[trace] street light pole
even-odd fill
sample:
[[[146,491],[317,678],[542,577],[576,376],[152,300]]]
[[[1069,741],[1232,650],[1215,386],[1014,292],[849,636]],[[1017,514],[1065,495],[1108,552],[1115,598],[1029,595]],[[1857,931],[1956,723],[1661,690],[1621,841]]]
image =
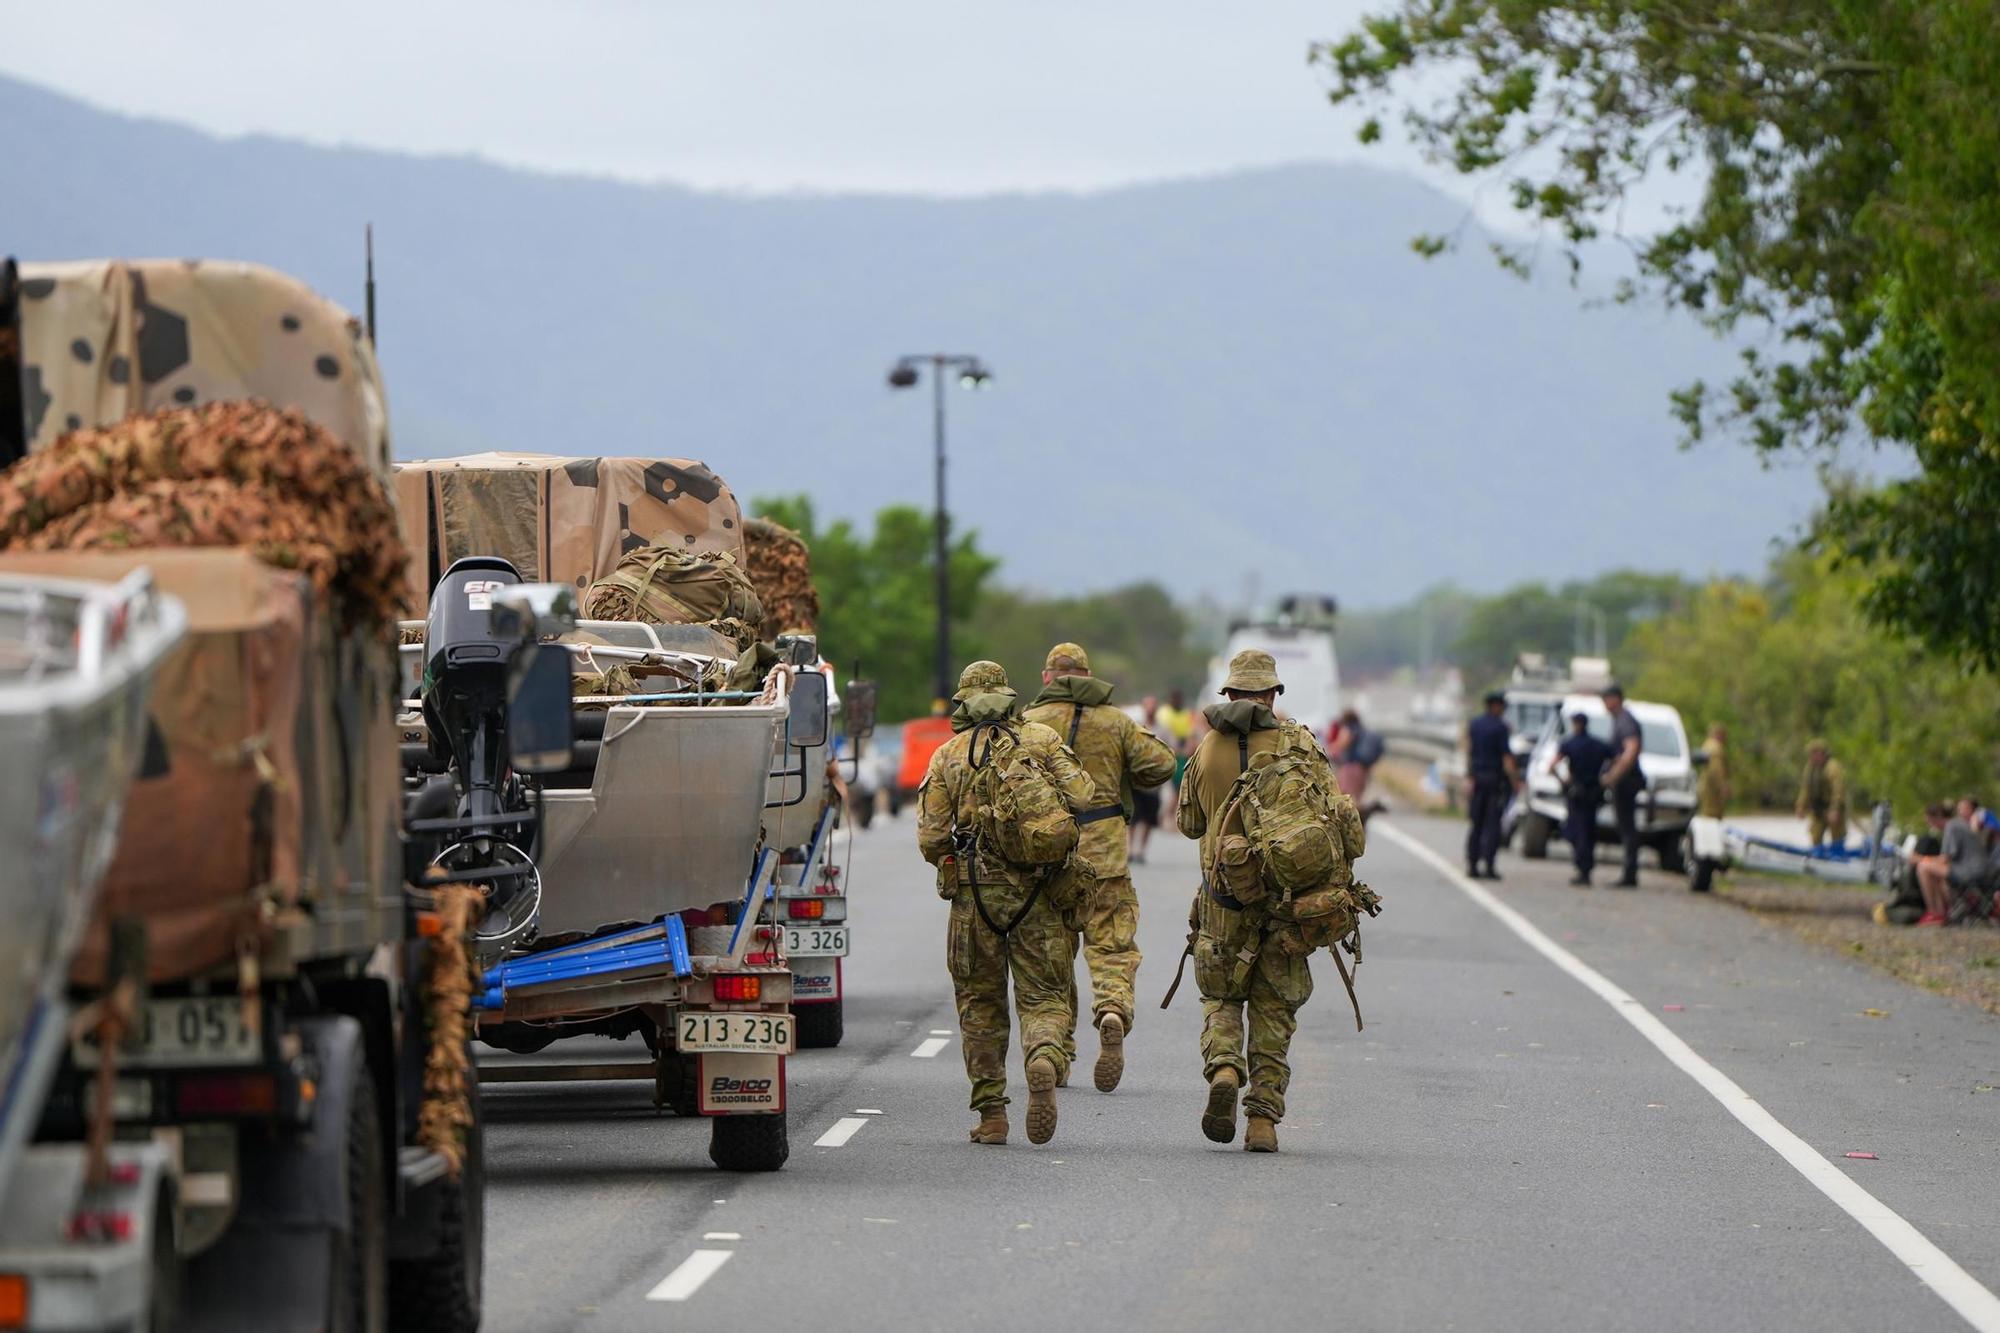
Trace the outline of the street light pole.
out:
[[[950,644],[949,526],[946,485],[946,439],[943,361],[942,357],[933,359],[934,419],[934,472],[935,482],[934,515],[936,606],[935,665],[936,699],[948,699],[953,692],[952,658]]]
[[[946,485],[946,420],[944,379],[947,370],[957,369],[963,388],[984,388],[993,376],[976,355],[931,353],[907,355],[898,360],[886,380],[893,389],[913,388],[919,379],[918,366],[927,363],[932,371],[934,421],[934,555],[937,620],[935,648],[935,698],[948,699],[955,689],[950,642],[949,521]]]

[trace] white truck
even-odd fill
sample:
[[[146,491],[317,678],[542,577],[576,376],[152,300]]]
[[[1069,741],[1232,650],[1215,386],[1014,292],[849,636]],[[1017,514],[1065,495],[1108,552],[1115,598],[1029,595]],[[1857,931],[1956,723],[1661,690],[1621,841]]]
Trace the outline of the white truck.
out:
[[[1343,703],[1335,637],[1336,602],[1330,596],[1295,595],[1284,597],[1268,615],[1231,625],[1223,651],[1211,662],[1203,699],[1212,701],[1220,691],[1231,657],[1246,649],[1260,649],[1272,655],[1285,690],[1276,707],[1281,714],[1304,723],[1323,739],[1341,712]]]

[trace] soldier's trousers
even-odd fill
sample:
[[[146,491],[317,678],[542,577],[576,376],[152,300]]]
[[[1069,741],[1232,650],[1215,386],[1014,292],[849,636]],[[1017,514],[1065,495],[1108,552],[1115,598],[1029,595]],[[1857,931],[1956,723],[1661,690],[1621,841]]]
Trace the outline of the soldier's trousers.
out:
[[[1808,816],[1809,845],[1817,847],[1824,841],[1829,841],[1835,845],[1844,844],[1846,837],[1846,812],[1844,810],[1825,815],[1815,812]]]
[[[1056,1066],[1059,1077],[1066,1076],[1070,1059],[1064,1047],[1074,1027],[1073,939],[1054,908],[1040,898],[1004,940],[983,921],[967,889],[952,902],[948,931],[947,964],[954,986],[965,1065],[972,1086],[970,1104],[974,1110],[1006,1103],[1006,1059],[1009,1041],[1008,986],[1011,977],[1025,1063],[1046,1055]],[[1006,925],[1014,908],[988,902],[998,922]]]
[[[1093,1022],[1106,1011],[1118,1013],[1128,1033],[1134,1022],[1134,981],[1142,957],[1136,941],[1139,902],[1129,874],[1097,879],[1094,896],[1081,933],[1072,939],[1072,953],[1081,951],[1091,981]],[[1077,1011],[1073,966],[1069,971],[1072,1012]],[[1074,1026],[1066,1050],[1074,1058]]]
[[[1312,993],[1312,977],[1305,958],[1288,955],[1275,940],[1267,940],[1243,981],[1232,985],[1231,946],[1206,934],[1197,938],[1195,961],[1196,979],[1202,990],[1204,1024],[1201,1042],[1204,1081],[1211,1080],[1220,1068],[1233,1067],[1246,1091],[1243,1101],[1245,1113],[1282,1121],[1291,1072],[1288,1057],[1289,1044],[1296,1029],[1296,1012]]]

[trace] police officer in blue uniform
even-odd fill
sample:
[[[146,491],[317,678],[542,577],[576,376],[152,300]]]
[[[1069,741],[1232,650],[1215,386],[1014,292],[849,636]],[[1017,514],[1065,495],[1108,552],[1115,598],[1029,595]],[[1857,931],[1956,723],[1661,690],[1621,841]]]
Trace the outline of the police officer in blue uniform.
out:
[[[1561,778],[1568,812],[1563,833],[1571,848],[1575,871],[1571,885],[1589,888],[1595,856],[1598,811],[1603,799],[1603,775],[1614,759],[1613,747],[1588,732],[1588,714],[1578,712],[1571,714],[1571,733],[1560,744],[1547,765],[1548,772]],[[1557,773],[1559,764],[1567,771]]]
[[[1611,721],[1612,764],[1605,774],[1604,785],[1611,790],[1616,823],[1622,847],[1622,874],[1613,887],[1638,889],[1638,863],[1640,840],[1637,825],[1637,805],[1647,783],[1640,761],[1643,733],[1640,724],[1626,707],[1622,688],[1613,683],[1602,692],[1602,698]]]
[[[1467,734],[1470,826],[1465,849],[1469,878],[1500,879],[1494,861],[1501,839],[1502,819],[1510,794],[1522,785],[1510,744],[1511,731],[1504,719],[1505,695],[1497,691],[1485,696],[1485,712],[1468,723]]]

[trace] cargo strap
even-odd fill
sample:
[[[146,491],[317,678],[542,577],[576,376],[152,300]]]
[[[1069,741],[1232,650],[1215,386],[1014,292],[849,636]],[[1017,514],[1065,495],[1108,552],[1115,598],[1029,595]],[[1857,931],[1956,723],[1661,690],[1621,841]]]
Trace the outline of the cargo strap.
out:
[[[1125,815],[1122,805],[1114,804],[1093,809],[1074,816],[1075,824],[1083,826],[1114,818],[1121,818]]]
[[[1075,746],[1081,721],[1085,710],[1085,705],[1081,703],[1073,703],[1073,713],[1068,732],[1067,744],[1073,750]]]
[[[1340,945],[1337,941],[1329,950],[1334,959],[1355,1015],[1357,1032],[1363,1031],[1363,1023],[1352,976],[1341,957]],[[1357,967],[1359,961],[1357,952]]]
[[[1238,732],[1237,740],[1239,759],[1239,775],[1247,770],[1248,766],[1249,737],[1247,733]]]
[[[1190,932],[1187,943],[1181,956],[1173,981],[1161,1002],[1160,1006],[1163,1010],[1169,1007],[1181,983],[1188,960],[1194,955],[1196,933]]]

